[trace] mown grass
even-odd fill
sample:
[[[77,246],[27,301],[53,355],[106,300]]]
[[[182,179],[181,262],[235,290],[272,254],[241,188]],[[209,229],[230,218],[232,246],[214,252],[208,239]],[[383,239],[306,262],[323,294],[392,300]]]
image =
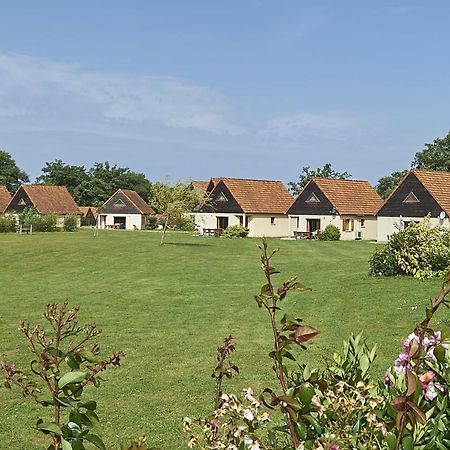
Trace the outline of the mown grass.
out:
[[[26,369],[28,358],[25,344],[17,329],[20,319],[39,321],[46,302],[60,302],[67,298],[71,303],[81,305],[81,318],[85,321],[95,320],[103,330],[101,341],[105,353],[121,349],[127,354],[122,367],[109,372],[101,389],[88,392],[99,401],[99,413],[104,421],[103,434],[108,448],[117,448],[120,442],[144,433],[152,443],[166,449],[185,448],[185,438],[180,430],[181,417],[204,415],[212,406],[212,381],[210,377],[217,345],[230,333],[236,337],[238,351],[233,358],[242,373],[228,384],[229,391],[252,385],[256,390],[272,383],[271,362],[267,356],[271,343],[271,332],[266,318],[253,299],[263,282],[256,239],[230,240],[192,236],[188,234],[168,234],[166,246],[160,247],[158,233],[105,231],[95,238],[92,232],[84,230],[76,233],[36,234],[32,236],[0,235],[1,262],[0,281],[0,352],[9,360],[18,360]],[[312,364],[322,364],[323,359],[341,346],[342,340],[352,333],[363,331],[370,344],[378,344],[379,349],[375,372],[380,376],[398,352],[402,340],[420,318],[427,299],[439,289],[439,279],[422,282],[407,278],[380,279],[368,277],[367,260],[376,245],[365,242],[282,241],[272,238],[269,245],[281,248],[274,264],[283,272],[279,280],[295,275],[313,289],[311,293],[296,294],[286,300],[286,310],[319,329],[320,334],[306,352],[300,353],[300,358]],[[31,427],[42,413],[30,400],[20,398],[16,392],[0,388],[0,447],[15,450],[43,448],[41,437]]]

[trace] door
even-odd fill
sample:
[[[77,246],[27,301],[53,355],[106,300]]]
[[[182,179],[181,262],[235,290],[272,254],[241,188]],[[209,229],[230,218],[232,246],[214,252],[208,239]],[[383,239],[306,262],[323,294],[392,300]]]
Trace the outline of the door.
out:
[[[307,231],[310,233],[312,233],[320,231],[320,219],[307,219]]]
[[[228,227],[229,219],[228,217],[217,217],[217,228],[221,229],[225,229]]]
[[[126,217],[116,216],[114,216],[114,228],[119,229],[126,229]]]

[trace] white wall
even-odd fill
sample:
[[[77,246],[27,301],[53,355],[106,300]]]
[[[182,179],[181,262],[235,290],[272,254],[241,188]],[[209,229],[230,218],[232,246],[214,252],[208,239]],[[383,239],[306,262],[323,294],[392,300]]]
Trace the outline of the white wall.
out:
[[[284,237],[289,236],[289,218],[285,215],[270,215],[254,215],[248,216],[248,220],[249,236],[252,237]],[[272,216],[275,220],[273,225],[271,221]]]
[[[356,240],[357,232],[360,231],[362,240],[376,240],[377,236],[377,221],[376,217],[370,216],[364,216],[364,217],[345,215],[347,216],[333,215],[304,215],[298,216],[290,215],[290,235],[293,235],[293,231],[307,231],[307,219],[320,219],[320,229],[324,230],[327,226],[331,224],[337,227],[341,233],[341,240]],[[350,219],[354,221],[353,231],[343,231],[343,219]],[[361,219],[364,219],[364,226],[361,226]],[[298,227],[297,224],[297,217],[298,219]]]
[[[377,217],[377,242],[387,242],[390,236],[396,232],[399,231],[400,219],[399,217]],[[445,228],[450,228],[450,221],[448,217],[442,220],[438,218],[431,218],[430,222],[432,226],[441,226]],[[403,222],[417,221],[418,222],[424,219],[421,217],[403,217]]]
[[[239,225],[240,223],[239,217],[244,215],[242,214],[231,214],[209,213],[191,213],[194,217],[194,221],[198,230],[199,230],[200,234],[203,234],[203,229],[206,228],[213,229],[217,228],[217,217],[228,217],[228,222],[229,226],[235,225]]]
[[[126,230],[134,230],[135,228],[142,229],[142,214],[100,214],[100,228],[110,227],[114,227],[114,217],[126,217]]]

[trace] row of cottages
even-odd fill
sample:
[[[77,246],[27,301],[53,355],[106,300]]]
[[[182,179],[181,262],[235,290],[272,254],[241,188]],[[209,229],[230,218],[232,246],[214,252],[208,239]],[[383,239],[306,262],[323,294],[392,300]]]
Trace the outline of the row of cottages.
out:
[[[0,186],[0,214],[4,214],[9,203],[10,203],[11,199],[11,195],[7,189],[6,186]]]
[[[440,225],[445,228],[450,228],[450,173],[434,171],[413,169],[406,176],[388,198],[379,210],[377,216],[377,240],[381,242],[388,241],[391,235],[400,229],[404,229],[412,222],[418,222],[428,215],[430,215],[432,226]]]
[[[205,230],[216,229],[224,229],[230,226],[239,225],[249,228],[249,236],[254,237],[260,236],[275,237],[287,236],[289,232],[289,221],[286,210],[291,206],[293,199],[290,193],[281,181],[243,179],[233,178],[213,178],[205,187],[205,182],[192,182],[193,187],[200,190],[204,190],[209,200],[207,204],[199,210],[193,213],[195,223],[201,234],[206,234]]]
[[[201,182],[191,182],[194,188],[205,192],[209,199],[208,205],[194,213],[195,222],[200,232],[205,235],[211,229],[223,229],[232,225],[243,225],[249,228],[249,236],[283,237],[303,233],[312,236],[330,224],[336,225],[341,232],[342,239],[349,240],[357,239],[372,240],[377,239],[377,223],[376,214],[383,202],[376,192],[367,181],[341,180],[318,178],[312,178],[298,196],[294,199],[281,181],[253,180],[230,178],[212,178],[209,183]]]
[[[289,224],[289,236],[296,232],[305,232],[309,235],[314,234],[331,224],[335,225],[341,232],[341,240],[375,240],[377,236],[377,220],[376,215],[383,202],[372,186],[367,181],[315,178],[310,179],[288,210]]]

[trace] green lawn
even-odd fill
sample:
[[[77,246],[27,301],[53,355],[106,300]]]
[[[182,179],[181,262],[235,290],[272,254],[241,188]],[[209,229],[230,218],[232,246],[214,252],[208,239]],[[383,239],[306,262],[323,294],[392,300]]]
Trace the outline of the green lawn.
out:
[[[108,448],[118,448],[118,442],[145,433],[151,442],[166,449],[185,448],[180,423],[183,416],[203,415],[212,404],[212,381],[210,377],[217,345],[230,333],[236,337],[238,350],[234,358],[242,373],[228,385],[231,391],[251,386],[258,389],[272,383],[271,362],[267,356],[271,343],[271,333],[266,318],[253,299],[263,281],[256,239],[230,240],[191,236],[187,234],[168,234],[166,246],[160,247],[158,233],[105,231],[95,238],[90,230],[76,233],[36,234],[32,236],[0,235],[1,262],[0,281],[0,351],[9,360],[28,361],[24,342],[16,328],[21,319],[38,320],[47,302],[62,302],[65,298],[81,306],[81,318],[86,321],[95,320],[103,330],[101,341],[104,352],[122,349],[127,355],[121,368],[109,372],[101,389],[92,393],[99,398],[99,412],[105,423],[103,434]],[[364,331],[370,344],[377,343],[380,347],[376,370],[379,375],[398,353],[403,339],[421,317],[423,306],[439,287],[439,280],[423,282],[405,278],[375,279],[367,276],[367,259],[375,248],[374,244],[362,242],[281,241],[273,238],[269,244],[281,248],[274,264],[283,272],[280,279],[295,275],[314,290],[310,293],[296,294],[287,299],[286,309],[320,330],[320,334],[300,358],[319,365],[324,355],[341,346],[341,341],[352,332]],[[18,393],[0,388],[0,447],[15,450],[43,448],[38,433],[30,429],[41,413],[31,400],[18,397]],[[418,311],[412,311],[411,305],[419,305]]]

